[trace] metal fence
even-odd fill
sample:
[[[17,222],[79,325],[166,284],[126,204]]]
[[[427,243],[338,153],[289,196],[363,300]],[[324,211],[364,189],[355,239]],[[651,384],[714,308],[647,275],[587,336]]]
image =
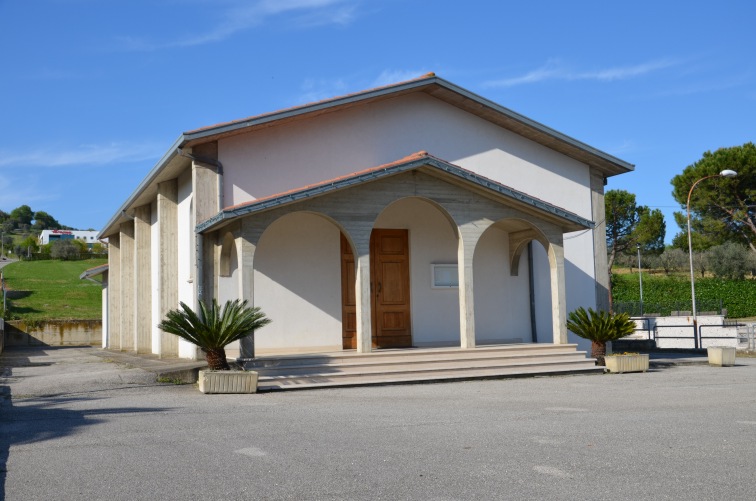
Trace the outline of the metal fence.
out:
[[[738,349],[756,350],[756,324],[748,324],[725,320],[721,323],[711,324],[698,324],[695,329],[691,323],[684,323],[658,324],[653,317],[637,317],[633,319],[642,323],[635,330],[636,336],[640,334],[644,338],[655,343],[656,347],[663,348],[667,345],[672,344],[677,346],[666,346],[670,347],[688,349],[705,349],[708,340],[732,340],[736,341]],[[728,331],[728,335],[722,335],[722,329]]]
[[[746,349],[750,351],[756,351],[756,324],[751,323],[749,324],[739,324],[737,328],[738,344],[739,348]]]
[[[613,303],[613,311],[616,313],[628,313],[631,317],[654,316],[690,316],[692,313],[692,301],[676,301],[665,303],[652,303],[646,302],[634,301],[632,302],[617,302]],[[722,302],[720,299],[708,300],[700,300],[696,299],[697,311],[699,315],[711,314],[722,315],[726,316],[727,312],[722,306]]]

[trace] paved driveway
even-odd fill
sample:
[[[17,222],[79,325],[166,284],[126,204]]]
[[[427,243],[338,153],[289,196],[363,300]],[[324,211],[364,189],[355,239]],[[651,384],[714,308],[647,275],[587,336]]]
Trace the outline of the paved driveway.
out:
[[[87,499],[91,500],[286,499],[400,500],[583,499],[752,499],[756,465],[756,359],[739,359],[737,367],[675,366],[642,374],[567,376],[439,384],[337,389],[251,395],[201,395],[193,385],[155,384],[153,375],[94,356],[95,348],[11,349],[1,356],[3,398],[0,404],[0,465],[4,474],[0,496],[10,500]]]

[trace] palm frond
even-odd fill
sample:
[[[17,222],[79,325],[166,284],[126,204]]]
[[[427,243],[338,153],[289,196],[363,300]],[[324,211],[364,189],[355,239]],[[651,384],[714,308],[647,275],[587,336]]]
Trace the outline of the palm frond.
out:
[[[255,330],[259,329],[271,322],[258,307],[247,307],[247,301],[236,300],[227,301],[222,309],[214,299],[209,307],[200,301],[197,313],[184,303],[180,301],[180,308],[169,311],[164,319],[158,326],[161,330],[178,336],[196,345],[205,351],[223,348],[227,345],[248,335]]]
[[[593,341],[604,342],[616,340],[626,336],[632,334],[635,329],[635,325],[627,313],[619,314],[614,314],[604,311],[596,311],[591,308],[585,310],[582,306],[568,314],[568,318],[566,326],[572,332],[579,337]]]

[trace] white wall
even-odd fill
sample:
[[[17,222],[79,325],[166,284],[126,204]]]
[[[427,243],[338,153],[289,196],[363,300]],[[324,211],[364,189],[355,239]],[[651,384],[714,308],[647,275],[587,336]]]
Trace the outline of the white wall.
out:
[[[648,333],[647,329],[657,329],[656,338],[656,348],[671,349],[694,349],[695,345],[692,316],[671,316],[669,317],[661,317],[633,318],[636,324],[637,331],[629,337],[647,339]],[[711,346],[723,346],[738,347],[737,328],[733,326],[724,326],[724,317],[720,315],[698,315],[697,320],[701,335],[701,348],[707,348]]]
[[[258,354],[282,352],[333,351],[342,350],[342,325],[340,246],[340,233],[337,227],[322,217],[306,213],[295,213],[283,217],[268,227],[261,238],[254,257],[254,290],[255,306],[259,306],[273,322],[255,334],[255,349]]]
[[[448,264],[457,262],[457,237],[451,224],[439,209],[430,202],[417,198],[407,198],[392,204],[381,213],[374,224],[374,228],[408,229],[410,261],[410,298],[412,330],[412,338],[414,346],[449,345],[458,345],[460,341],[459,326],[459,302],[458,289],[431,289],[431,264]]]
[[[106,349],[108,345],[109,330],[108,327],[108,285],[109,273],[107,271],[102,274],[101,306],[102,322],[102,348]],[[2,342],[0,342],[0,346],[2,346]]]
[[[219,141],[219,156],[224,165],[224,189],[227,205],[237,204],[272,195],[394,161],[421,150],[587,218],[592,220],[589,170],[588,166],[425,94],[417,93],[303,120],[284,126],[275,126],[249,134],[242,134]],[[593,248],[591,231],[565,241],[565,269],[568,312],[579,306],[595,307]],[[538,328],[551,327],[543,318]]]
[[[227,205],[238,204],[387,163],[422,150],[586,217],[591,218],[589,173],[587,166],[425,94],[413,94],[300,121],[286,126],[275,126],[247,135],[239,135],[219,141],[219,156],[224,165],[224,189]]]
[[[508,342],[531,342],[530,295],[529,275],[527,253],[524,253],[519,263],[518,276],[511,276],[509,258],[509,240],[508,233],[496,227],[490,227],[481,237],[476,247],[473,259],[473,269],[476,344],[486,344]]]
[[[218,291],[217,296],[219,304],[223,304],[229,300],[239,299],[239,272],[237,243],[234,240],[229,257],[229,276],[218,276]]]
[[[186,170],[178,179],[178,205],[177,209],[178,231],[178,299],[194,308],[195,302],[193,286],[194,274],[194,231],[191,170]],[[195,358],[197,349],[191,343],[179,338],[179,358]]]

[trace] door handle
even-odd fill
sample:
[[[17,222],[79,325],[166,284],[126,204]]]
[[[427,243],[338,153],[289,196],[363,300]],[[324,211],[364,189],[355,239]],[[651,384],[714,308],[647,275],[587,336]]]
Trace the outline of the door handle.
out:
[[[377,289],[377,294],[380,294],[382,289],[382,283],[380,282],[378,282]]]

